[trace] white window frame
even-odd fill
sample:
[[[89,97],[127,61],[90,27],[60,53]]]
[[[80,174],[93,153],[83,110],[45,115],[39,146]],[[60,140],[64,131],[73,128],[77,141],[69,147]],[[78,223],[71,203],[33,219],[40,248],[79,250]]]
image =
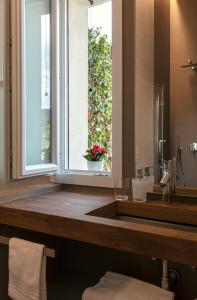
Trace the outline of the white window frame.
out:
[[[64,170],[64,155],[63,155],[65,149],[63,145],[62,146],[60,154],[61,160],[61,166],[59,172],[55,176],[54,181],[57,183],[70,184],[94,186],[107,187],[114,187],[113,178],[122,180],[122,103],[123,87],[122,83],[123,79],[123,66],[122,31],[122,0],[112,0],[112,38],[113,42],[112,61],[112,76],[113,80],[112,93],[112,160],[112,173],[102,172],[76,171]],[[67,105],[68,97],[65,93],[66,89],[68,92],[68,86],[61,89],[62,105],[63,109]],[[67,14],[66,0],[63,0],[63,5],[62,9],[65,13],[62,20],[64,29],[68,23]],[[68,82],[66,76],[68,70],[62,70],[60,78],[62,82]],[[65,41],[64,46],[61,46],[66,57],[67,55],[67,42]],[[65,130],[61,135],[65,143]],[[63,122],[61,128],[65,128],[65,123]],[[67,116],[63,116],[62,120],[65,120]],[[64,40],[63,36],[61,40]],[[60,110],[64,112],[64,109]]]
[[[58,103],[58,48],[58,0],[51,0],[51,23],[52,32],[51,34],[54,42],[52,45],[52,75],[51,79],[52,85],[51,95],[52,125],[52,163],[46,164],[42,164],[31,166],[26,166],[25,159],[25,104],[25,78],[24,73],[25,69],[24,50],[24,42],[25,10],[24,11],[25,0],[11,0],[11,28],[12,50],[12,56],[11,60],[12,68],[11,82],[12,86],[12,114],[11,118],[12,122],[12,179],[18,179],[23,177],[37,175],[57,170],[58,161],[57,157],[58,147]]]
[[[24,47],[23,43],[24,31],[24,0],[11,0],[11,13],[12,51],[12,131],[12,179],[18,179],[24,177],[37,175],[53,171],[57,171],[54,177],[54,182],[59,183],[106,187],[114,187],[113,178],[122,179],[122,117],[123,77],[122,20],[122,0],[112,0],[112,30],[113,48],[112,59],[113,63],[112,74],[113,82],[112,93],[113,97],[112,106],[112,173],[101,172],[77,171],[67,171],[64,169],[65,163],[65,130],[61,130],[65,127],[65,118],[69,118],[63,112],[65,107],[68,103],[68,86],[63,86],[62,82],[68,82],[66,77],[68,73],[66,68],[61,69],[63,64],[68,65],[67,43],[62,36],[60,45],[58,45],[59,27],[59,10],[65,12],[61,21],[62,26],[66,29],[68,24],[67,15],[67,0],[51,0],[52,6],[52,34],[54,42],[52,48],[52,80],[53,84],[52,89],[52,143],[53,147],[51,164],[43,164],[35,166],[25,166],[25,143],[24,86]],[[60,70],[58,70],[58,62],[61,58]],[[59,109],[59,99],[61,99],[60,104],[61,109]]]

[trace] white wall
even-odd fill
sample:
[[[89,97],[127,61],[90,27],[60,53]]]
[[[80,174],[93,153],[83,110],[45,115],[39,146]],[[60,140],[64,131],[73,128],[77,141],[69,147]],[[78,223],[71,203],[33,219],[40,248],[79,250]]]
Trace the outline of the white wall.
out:
[[[5,37],[4,33],[5,27],[4,23],[5,21],[5,4],[6,0],[0,0],[0,186],[5,180],[5,130],[5,109],[4,88],[4,83],[5,85],[4,79],[5,81],[4,74],[4,51],[5,43],[4,39]]]
[[[153,116],[154,90],[154,0],[136,0],[135,4],[136,6],[136,13],[135,44],[136,42],[135,49],[136,53],[135,62],[135,144],[136,142],[135,148],[136,168],[142,167],[146,165],[153,166],[154,157],[153,144],[153,122],[154,114]]]

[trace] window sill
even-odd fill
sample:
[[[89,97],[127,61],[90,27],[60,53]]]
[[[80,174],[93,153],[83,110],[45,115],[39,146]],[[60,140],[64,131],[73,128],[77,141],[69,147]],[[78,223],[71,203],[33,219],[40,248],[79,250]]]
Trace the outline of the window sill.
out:
[[[63,184],[76,185],[93,186],[98,187],[113,188],[113,179],[111,174],[109,173],[104,173],[94,172],[96,173],[90,172],[92,173],[84,172],[71,172],[69,173],[58,173],[54,175],[54,182],[57,183]]]

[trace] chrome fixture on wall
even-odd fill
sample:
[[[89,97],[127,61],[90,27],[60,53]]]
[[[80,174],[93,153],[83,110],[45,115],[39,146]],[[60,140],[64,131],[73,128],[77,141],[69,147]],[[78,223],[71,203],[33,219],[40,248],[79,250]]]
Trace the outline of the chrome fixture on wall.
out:
[[[187,182],[184,170],[183,163],[183,147],[181,141],[181,137],[179,136],[177,136],[176,154],[176,162],[177,174],[176,172],[177,179],[179,182],[179,184],[181,180],[182,181],[185,188],[187,186]]]
[[[180,66],[183,68],[190,68],[194,71],[197,71],[197,63],[193,63],[191,59],[188,59],[188,63],[187,64]]]
[[[168,161],[169,162],[164,162],[164,165],[165,167],[163,171],[163,174],[160,181],[160,186],[162,189],[162,201],[169,203],[171,200],[171,195],[175,194],[176,192],[176,158],[174,157],[173,159]]]
[[[167,159],[166,150],[165,150],[167,146],[167,140],[164,128],[165,128],[166,123],[165,116],[166,103],[165,102],[165,88],[164,84],[156,84],[155,89],[154,120],[154,139],[156,159],[155,164],[156,176],[158,180],[158,182],[163,174],[163,172],[165,167],[164,163]]]
[[[193,143],[191,143],[189,147],[191,152],[196,153],[197,151],[197,143],[195,142]]]

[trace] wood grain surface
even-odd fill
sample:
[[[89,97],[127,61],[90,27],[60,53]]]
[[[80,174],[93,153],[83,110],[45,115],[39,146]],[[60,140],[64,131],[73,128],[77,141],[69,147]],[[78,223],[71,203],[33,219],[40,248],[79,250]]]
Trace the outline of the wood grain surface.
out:
[[[30,196],[32,196],[44,194],[61,189],[61,185],[60,184],[56,184],[50,183],[45,184],[41,183],[43,184],[31,184],[13,188],[8,189],[0,191],[0,202],[11,201],[23,198]]]
[[[17,200],[2,203],[0,206],[0,223],[3,224],[35,231],[94,244],[147,256],[151,256],[185,264],[197,266],[197,231],[194,226],[189,229],[165,228],[164,226],[156,226],[151,224],[140,224],[136,222],[129,222],[111,219],[115,215],[121,213],[135,215],[137,210],[141,213],[145,207],[147,211],[154,208],[153,203],[147,203],[143,205],[134,205],[129,202],[115,202],[112,194],[105,191],[101,191],[90,189],[90,191],[81,189],[58,191],[53,192],[42,195],[29,197]],[[170,211],[171,207],[163,207],[162,204],[158,204],[157,210],[162,209]],[[196,213],[197,208],[194,209],[194,218]],[[173,209],[176,212],[177,207]],[[152,210],[152,214],[156,213]]]
[[[197,204],[187,203],[176,203],[166,204],[161,201],[151,200],[146,201],[148,202],[142,203],[135,203],[131,201],[119,202],[117,208],[117,213],[122,214],[130,215],[138,217],[150,218],[151,219],[160,220],[184,224],[197,226]]]

